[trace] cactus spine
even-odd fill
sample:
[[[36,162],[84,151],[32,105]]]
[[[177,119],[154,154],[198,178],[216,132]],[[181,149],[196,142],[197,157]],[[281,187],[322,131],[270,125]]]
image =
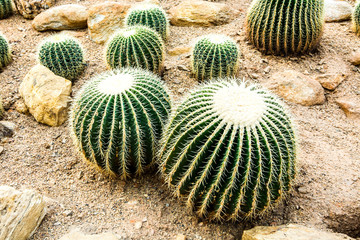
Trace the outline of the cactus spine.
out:
[[[10,16],[13,12],[12,1],[10,0],[0,0],[0,19],[4,19]]]
[[[80,43],[73,37],[63,34],[58,34],[48,37],[40,44],[38,52],[38,58],[41,64],[51,70],[55,74],[69,80],[74,80],[80,76],[84,70],[85,66],[84,56],[84,52],[82,47]]]
[[[159,156],[161,163],[161,170],[169,186],[175,190],[176,195],[186,197],[188,206],[192,207],[201,216],[206,216],[212,219],[233,219],[251,217],[264,212],[273,206],[290,190],[295,174],[295,162],[296,150],[295,137],[291,121],[279,99],[271,94],[266,90],[253,86],[247,86],[244,82],[238,83],[233,80],[227,81],[211,82],[194,91],[175,111],[169,123],[163,136]]]
[[[359,36],[360,36],[360,2],[357,2],[354,9],[352,17],[352,24],[353,24],[352,28],[355,33]]]
[[[129,10],[125,19],[125,22],[127,26],[141,25],[146,26],[154,30],[160,34],[163,40],[167,39],[169,31],[169,22],[166,14],[164,10],[159,6],[155,4],[149,3],[142,3],[136,5]]]
[[[161,79],[154,74],[145,70],[128,68],[123,68],[107,72],[94,78],[84,86],[76,96],[71,112],[71,129],[75,143],[83,154],[85,159],[111,174],[126,178],[133,174],[140,175],[149,166],[153,164],[155,154],[164,123],[170,113],[170,99]]]
[[[164,54],[164,45],[160,36],[153,30],[144,26],[134,26],[123,29],[114,34],[108,42],[106,48],[105,57],[109,68],[113,69],[121,67],[139,67],[159,74],[162,70]]]
[[[192,70],[196,78],[200,81],[216,78],[230,77],[235,75],[238,67],[239,57],[239,51],[237,46],[235,42],[230,38],[226,36],[220,35],[207,35],[198,39],[194,47],[192,55]]]
[[[267,54],[281,55],[300,54],[306,53],[316,48],[320,40],[323,31],[324,19],[324,4],[323,0],[254,0],[248,12],[246,19],[246,27],[249,40],[261,51]]]
[[[9,44],[7,40],[3,34],[1,32],[0,34],[0,68],[2,68],[9,64],[10,63],[12,58],[11,56],[11,52]]]

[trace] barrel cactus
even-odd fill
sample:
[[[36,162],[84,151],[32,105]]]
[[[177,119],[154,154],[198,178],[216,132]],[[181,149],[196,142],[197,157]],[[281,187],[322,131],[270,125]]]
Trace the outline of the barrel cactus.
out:
[[[357,2],[354,9],[352,17],[353,31],[358,35],[360,35],[360,2]]]
[[[296,142],[292,122],[280,100],[269,92],[256,86],[228,79],[221,81],[207,83],[192,93],[175,111],[169,123],[163,136],[159,156],[162,172],[166,182],[175,192],[179,196],[185,196],[188,205],[194,209],[199,216],[206,217],[213,220],[249,218],[265,212],[277,203],[291,188],[295,174]]]
[[[4,19],[10,16],[13,12],[12,1],[10,0],[0,0],[0,19]]]
[[[159,6],[155,4],[149,3],[142,3],[136,5],[129,10],[125,19],[125,22],[127,26],[141,25],[146,26],[158,32],[165,41],[167,37],[169,32],[169,24],[167,16],[164,10]]]
[[[225,77],[230,77],[235,75],[238,67],[239,57],[239,51],[237,46],[235,42],[230,38],[226,36],[222,35],[217,35],[213,34],[200,37],[196,42],[193,50],[192,57],[192,70],[196,78],[201,81],[214,78]]]
[[[162,70],[164,55],[164,45],[160,36],[153,30],[144,26],[133,26],[120,30],[114,34],[108,42],[106,47],[105,56],[108,67],[112,69],[122,67],[139,67],[159,74]]]
[[[261,51],[267,54],[282,55],[294,55],[306,53],[316,48],[322,35],[324,23],[324,0],[306,0],[302,1],[284,0],[254,0],[248,12],[246,19],[247,36],[252,43]]]
[[[164,123],[167,119],[171,109],[169,96],[163,82],[154,74],[145,70],[129,68],[123,68],[103,73],[89,81],[78,93],[73,104],[71,112],[71,130],[74,141],[82,153],[85,159],[99,167],[106,172],[124,178],[134,175],[140,175],[145,169],[153,164],[156,155],[156,151]]]
[[[51,70],[55,74],[69,80],[74,80],[80,76],[84,70],[85,66],[84,56],[84,52],[80,42],[73,37],[65,34],[56,34],[47,38],[40,44],[38,52],[38,58],[41,64]]]
[[[0,68],[2,68],[9,64],[10,63],[12,58],[11,55],[10,47],[8,42],[4,35],[1,32],[0,35]]]

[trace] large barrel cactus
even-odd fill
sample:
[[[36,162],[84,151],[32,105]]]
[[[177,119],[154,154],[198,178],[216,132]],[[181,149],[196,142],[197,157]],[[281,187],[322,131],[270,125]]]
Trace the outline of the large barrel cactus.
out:
[[[229,219],[248,218],[264,212],[273,206],[290,190],[295,174],[295,165],[296,149],[295,136],[291,120],[279,99],[266,90],[240,82],[228,80],[208,83],[195,91],[177,108],[163,136],[159,157],[161,161],[161,170],[167,183],[175,190],[176,195],[186,197],[188,206],[192,207],[199,216],[203,216],[218,220],[225,218]]]
[[[250,41],[261,51],[267,54],[282,55],[293,55],[306,53],[316,48],[320,40],[323,31],[324,19],[324,4],[323,0],[254,0],[247,14],[246,21],[247,34]]]
[[[358,35],[360,35],[360,2],[357,2],[354,9],[352,17],[352,22],[353,26],[352,27],[354,32]]]
[[[165,41],[167,37],[169,32],[169,22],[166,14],[164,10],[159,6],[155,4],[149,3],[140,3],[142,4],[137,4],[129,10],[125,19],[125,22],[127,26],[141,25],[146,26],[154,30],[159,33]]]
[[[217,35],[213,34],[200,37],[195,44],[192,55],[192,70],[196,78],[200,81],[216,78],[230,77],[235,75],[237,70],[239,59],[239,51],[237,46],[235,42],[230,38],[226,36],[222,35]]]
[[[106,48],[105,56],[108,66],[112,69],[123,67],[139,67],[157,73],[161,72],[162,70],[164,55],[164,45],[160,35],[150,28],[143,26],[134,26],[117,31],[108,42]]]
[[[12,58],[11,56],[11,52],[9,44],[7,40],[3,34],[1,32],[0,34],[0,68],[2,68],[9,64],[10,63]]]
[[[8,17],[13,13],[12,0],[0,0],[0,19],[3,19]]]
[[[83,49],[79,41],[75,39],[75,38],[65,34],[56,34],[47,38],[40,44],[38,52],[38,58],[41,64],[51,70],[55,74],[69,80],[73,80],[77,78],[81,75],[85,68],[84,53]]]
[[[134,174],[139,175],[149,166],[153,164],[155,157],[159,138],[162,132],[163,125],[167,118],[171,109],[169,96],[162,80],[153,73],[140,69],[123,68],[107,72],[94,78],[85,85],[76,96],[71,112],[71,130],[76,144],[83,154],[84,158],[112,175],[117,175],[124,179]]]

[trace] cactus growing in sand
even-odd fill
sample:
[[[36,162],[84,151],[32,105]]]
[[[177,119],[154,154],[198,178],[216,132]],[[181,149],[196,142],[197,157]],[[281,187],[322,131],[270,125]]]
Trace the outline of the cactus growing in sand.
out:
[[[0,0],[0,19],[4,19],[10,16],[13,12],[12,1],[10,0]]]
[[[4,35],[1,32],[0,35],[0,68],[2,68],[9,64],[10,63],[12,58],[11,55],[10,47],[8,42]]]
[[[249,218],[265,212],[281,200],[291,188],[295,174],[296,143],[292,122],[280,100],[266,90],[245,83],[227,79],[227,81],[213,81],[200,87],[187,97],[174,113],[163,135],[159,156],[161,170],[166,182],[174,191],[176,195],[185,197],[188,206],[192,207],[199,216],[203,216],[218,220],[227,219]]]
[[[306,53],[316,48],[322,35],[324,23],[324,0],[253,0],[246,18],[246,27],[247,35],[249,39],[255,47],[266,54],[283,55],[293,55]]]
[[[48,68],[55,74],[69,80],[74,80],[80,76],[84,70],[85,66],[84,56],[84,52],[82,47],[80,43],[73,37],[63,34],[56,34],[47,38],[40,44],[38,52],[38,58],[40,63],[44,66]]]
[[[237,70],[239,59],[239,51],[237,46],[235,42],[230,38],[226,36],[213,34],[200,37],[195,44],[192,55],[192,70],[196,78],[200,81],[216,78],[231,77],[235,75]]]
[[[107,72],[94,78],[85,85],[76,96],[71,112],[71,130],[74,141],[82,153],[85,159],[111,174],[126,178],[134,174],[139,175],[149,166],[153,164],[156,154],[158,143],[164,123],[169,115],[171,106],[169,96],[161,79],[154,74],[145,70],[129,68],[122,68]]]

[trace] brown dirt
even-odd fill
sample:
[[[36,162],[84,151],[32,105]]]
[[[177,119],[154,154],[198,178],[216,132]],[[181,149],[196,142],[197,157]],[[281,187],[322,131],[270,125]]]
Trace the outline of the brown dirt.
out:
[[[360,48],[360,39],[350,32],[351,22],[327,23],[323,38],[317,52],[306,56],[289,58],[264,56],[246,42],[243,26],[245,14],[251,0],[227,0],[227,4],[241,11],[238,17],[228,25],[207,28],[195,27],[171,27],[170,39],[167,43],[168,49],[181,45],[188,45],[195,37],[208,33],[224,33],[238,40],[243,55],[239,75],[253,82],[263,83],[275,72],[291,69],[309,74],[313,78],[324,73],[344,73],[350,75],[334,92],[326,91],[327,102],[323,105],[308,107],[287,103],[298,125],[299,141],[298,175],[297,184],[288,200],[268,215],[249,223],[209,223],[198,218],[178,200],[173,198],[156,173],[150,173],[141,178],[125,182],[107,178],[86,164],[74,149],[65,123],[62,127],[50,127],[37,123],[31,115],[24,115],[16,112],[14,103],[20,98],[18,88],[23,78],[36,62],[36,46],[44,37],[49,36],[52,32],[39,33],[32,29],[31,22],[17,15],[0,21],[0,29],[9,39],[13,50],[14,60],[0,75],[0,89],[7,111],[5,119],[17,124],[16,136],[0,142],[5,150],[0,156],[0,184],[5,184],[20,188],[33,188],[51,199],[48,213],[40,227],[31,239],[36,240],[57,239],[76,226],[89,233],[112,231],[127,239],[172,239],[181,232],[190,239],[240,239],[243,229],[254,225],[267,224],[299,223],[324,229],[329,226],[358,237],[360,225],[352,224],[338,227],[329,223],[329,218],[351,204],[359,204],[360,194],[360,124],[346,118],[343,112],[335,103],[335,99],[345,96],[360,98],[360,70],[352,66],[347,60],[352,52]],[[166,58],[164,80],[178,99],[198,83],[186,71],[178,69],[179,64],[190,69],[188,54]],[[106,69],[103,59],[103,46],[91,42],[87,30],[71,31],[83,44],[87,51],[88,66],[84,75],[74,83],[73,92],[75,94],[84,82]],[[163,6],[168,9],[179,1],[162,1]],[[79,3],[88,6],[93,5],[97,0],[90,0]],[[143,226],[139,229],[135,229],[135,223],[141,221]],[[269,65],[271,69],[269,74],[264,73],[263,69]],[[57,5],[72,2],[68,1],[58,1]]]

